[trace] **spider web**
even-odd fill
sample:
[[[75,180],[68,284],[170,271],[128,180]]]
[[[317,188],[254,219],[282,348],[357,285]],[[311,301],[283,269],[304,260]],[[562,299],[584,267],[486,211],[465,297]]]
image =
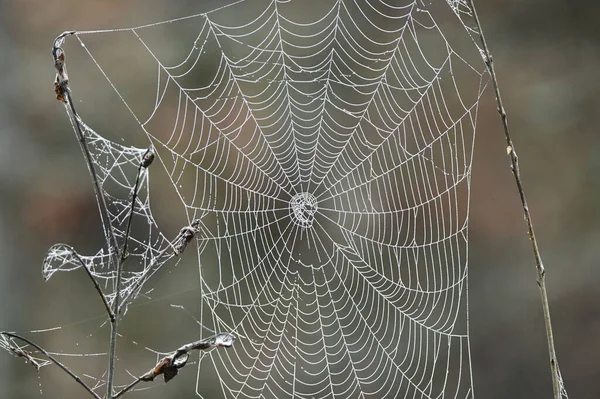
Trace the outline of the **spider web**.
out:
[[[197,250],[202,302],[198,319],[203,332],[231,331],[239,337],[231,349],[210,352],[199,359],[196,393],[205,397],[248,398],[256,397],[357,398],[370,397],[473,398],[467,315],[468,207],[472,153],[478,104],[485,85],[484,66],[471,36],[477,34],[469,25],[469,9],[463,1],[434,2],[341,0],[300,1],[246,0],[205,13],[133,28],[75,33],[75,37],[135,121],[142,142],[153,147],[188,222],[200,219]],[[111,216],[105,226],[123,240],[136,169],[146,149],[118,144],[82,122]],[[142,172],[142,184],[134,215],[131,250],[132,266],[125,270],[122,292],[133,301],[153,274],[174,257],[172,246],[151,213],[149,170]],[[153,70],[155,94],[144,101],[125,87],[121,62],[94,53],[93,39],[113,35],[124,41],[129,54],[144,55],[139,62]],[[110,254],[80,255],[61,243],[51,249],[44,263],[44,277],[85,266],[104,284],[109,301],[115,300],[116,272],[107,267]],[[176,49],[157,38],[167,33],[178,38]]]

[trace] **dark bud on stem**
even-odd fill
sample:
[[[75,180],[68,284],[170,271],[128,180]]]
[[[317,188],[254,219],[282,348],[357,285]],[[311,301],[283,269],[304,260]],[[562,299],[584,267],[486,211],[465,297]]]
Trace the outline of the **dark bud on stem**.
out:
[[[63,70],[65,58],[64,53],[61,48],[57,48],[55,52],[56,56],[55,63],[55,68],[58,74],[63,74],[64,70]]]
[[[54,84],[54,89],[56,96],[57,100],[62,102],[66,102],[66,93],[68,85],[68,81],[63,81],[61,82],[58,77]]]
[[[142,158],[141,165],[143,168],[147,168],[151,165],[155,158],[155,154],[152,146],[147,149]]]
[[[68,86],[68,79],[66,73],[65,66],[65,56],[63,50],[60,48],[56,48],[52,51],[55,58],[54,64],[56,71],[56,78],[54,84],[54,89],[56,96],[57,100],[66,103],[67,94]]]
[[[143,381],[153,381],[155,377],[161,374],[163,375],[165,382],[168,382],[178,374],[178,369],[185,366],[189,357],[189,353],[183,353],[181,354],[176,354],[163,358],[154,368],[150,370],[144,375],[139,378]]]

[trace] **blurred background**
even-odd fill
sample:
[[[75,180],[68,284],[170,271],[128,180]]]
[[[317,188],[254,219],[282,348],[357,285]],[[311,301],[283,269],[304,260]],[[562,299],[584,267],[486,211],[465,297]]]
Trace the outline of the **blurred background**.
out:
[[[546,271],[556,348],[564,382],[571,398],[597,398],[600,394],[600,267],[600,213],[598,203],[600,189],[599,88],[600,36],[597,28],[600,5],[592,1],[573,3],[558,0],[510,1],[489,0],[476,3],[494,60]],[[92,187],[79,149],[61,104],[55,100],[53,90],[54,71],[50,51],[53,39],[63,30],[85,30],[137,25],[212,10],[227,1],[196,1],[138,0],[134,1],[6,0],[0,3],[0,64],[4,94],[0,99],[0,228],[0,330],[26,331],[62,325],[71,342],[87,341],[86,352],[103,352],[108,329],[98,327],[103,310],[84,275],[42,282],[41,263],[46,250],[56,242],[67,242],[88,253],[95,252],[101,239]],[[549,398],[552,391],[545,334],[534,263],[518,196],[506,154],[506,147],[492,92],[489,88],[481,101],[473,164],[469,236],[469,308],[472,364],[476,398]],[[31,367],[0,352],[0,397],[49,397],[81,397],[82,389],[53,368],[44,368],[39,377]],[[189,370],[177,383],[158,387],[130,397],[193,396],[194,372]],[[130,325],[150,332],[162,322],[132,311]],[[72,360],[73,367],[105,364],[104,356]],[[61,330],[45,336],[41,342],[54,349],[60,348]],[[149,335],[137,337],[133,328],[128,337],[145,344],[162,341]],[[151,314],[169,306],[158,303],[149,308]],[[180,294],[189,288],[168,280]],[[181,324],[190,318],[181,313]],[[179,221],[170,227],[178,230]]]

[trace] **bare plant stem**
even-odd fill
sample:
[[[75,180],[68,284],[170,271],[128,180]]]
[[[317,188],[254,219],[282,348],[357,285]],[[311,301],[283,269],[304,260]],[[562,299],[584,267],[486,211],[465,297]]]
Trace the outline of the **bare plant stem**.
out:
[[[66,105],[73,123],[78,140],[92,178],[107,242],[113,264],[117,269],[116,289],[112,312],[107,309],[111,327],[108,356],[109,362],[107,373],[107,399],[113,398],[114,376],[116,352],[116,344],[118,333],[118,314],[119,310],[121,278],[123,264],[126,258],[125,252],[119,253],[119,248],[115,233],[111,223],[105,197],[93,164],[93,160],[82,128],[80,119],[74,105],[68,84],[68,77],[66,72],[64,51],[60,48],[66,36],[76,33],[72,31],[61,34],[54,42],[53,53],[57,77],[55,87],[58,96]],[[125,238],[124,249],[126,251],[127,241]],[[132,209],[135,203],[135,196],[132,202]],[[129,233],[130,222],[127,229]]]
[[[90,172],[98,200],[99,207],[104,223],[109,249],[112,254],[113,264],[117,264],[117,276],[115,289],[116,289],[112,313],[109,313],[110,321],[110,336],[108,358],[109,356],[109,363],[107,373],[107,399],[111,399],[113,392],[116,354],[116,344],[118,333],[118,315],[122,269],[124,258],[124,254],[119,254],[119,249],[114,231],[111,225],[105,198],[96,173],[87,143],[82,131],[78,115],[75,109],[72,97],[68,89],[66,93],[67,102],[71,111],[78,138]]]
[[[121,258],[118,263],[116,288],[113,311],[115,315],[114,319],[111,319],[110,327],[110,336],[108,358],[109,356],[109,361],[107,377],[107,393],[106,395],[107,399],[113,399],[114,376],[115,372],[116,349],[116,345],[118,334],[118,321],[119,319],[118,310],[120,294],[120,287],[122,267]]]
[[[182,346],[170,356],[163,359],[161,363],[144,375],[135,380],[115,395],[114,390],[115,365],[119,315],[122,309],[138,286],[137,284],[121,299],[121,286],[123,267],[128,255],[128,245],[142,171],[150,166],[154,159],[154,154],[152,146],[145,152],[139,164],[130,204],[127,224],[123,240],[123,245],[120,252],[115,232],[112,226],[106,201],[85,136],[83,124],[75,108],[70,89],[66,68],[64,51],[61,46],[67,36],[75,34],[75,31],[68,31],[58,36],[54,42],[53,53],[56,72],[55,91],[57,98],[65,104],[86,161],[94,186],[109,251],[111,264],[116,266],[115,296],[112,309],[98,283],[79,255],[69,247],[72,254],[84,268],[91,279],[105,306],[109,317],[111,330],[109,343],[106,399],[116,399],[135,387],[141,381],[152,381],[158,374],[164,374],[166,382],[177,374],[177,369],[186,365],[189,351],[231,346],[236,337],[232,334],[221,334]],[[169,249],[173,249],[173,256],[180,255],[197,233],[199,220],[195,220],[190,226],[184,227],[172,243],[161,252],[157,260]],[[37,348],[90,392],[96,399],[100,399],[83,381],[39,346],[24,338],[10,333],[1,333],[7,336],[20,339]],[[14,351],[27,358],[27,352]]]
[[[120,397],[126,393],[131,390],[141,382],[144,380],[140,377],[137,377],[137,378],[124,388],[116,394],[115,394],[113,399],[116,399]]]
[[[109,346],[109,369],[107,381],[107,399],[113,399],[114,376],[116,355],[116,343],[118,335],[118,319],[120,311],[121,284],[123,265],[128,256],[127,250],[137,195],[141,174],[142,167],[141,162],[138,168],[134,190],[132,195],[127,226],[124,238],[123,247],[119,259],[116,273],[116,289],[112,312],[116,317],[111,320],[111,332]]]
[[[127,258],[128,254],[128,242],[131,230],[132,223],[136,200],[138,195],[139,186],[141,178],[143,166],[141,162],[138,167],[136,179],[132,195],[131,204],[129,211],[127,227],[126,228],[125,235],[121,257],[123,261]],[[146,153],[147,154],[150,150],[147,150]]]
[[[110,244],[109,249],[113,252],[118,251],[118,245],[115,233],[110,223],[106,201],[93,162],[92,156],[87,145],[86,139],[82,129],[80,119],[74,105],[68,85],[68,79],[64,62],[64,54],[61,45],[67,35],[77,33],[73,31],[71,32],[66,32],[58,36],[54,43],[53,53],[57,75],[58,83],[63,86],[66,99],[65,104],[66,105],[73,123],[78,140],[91,176],[98,203],[107,242]],[[115,260],[118,256],[114,256]]]
[[[552,377],[554,398],[560,399],[562,394],[561,391],[561,380],[555,348],[551,322],[549,305],[545,280],[546,274],[543,264],[535,235],[531,216],[525,195],[521,178],[517,154],[509,132],[506,113],[503,104],[495,71],[492,56],[488,47],[473,0],[467,0],[478,30],[486,65],[491,77],[496,99],[498,112],[501,118],[507,145],[507,152],[510,158],[511,163],[511,167],[522,203],[524,215],[533,252],[534,255],[542,304],[548,347]]]
[[[111,322],[116,317],[112,310],[104,293],[100,287],[97,281],[79,255],[72,247],[68,246],[69,250],[70,250],[72,255],[75,257],[92,281],[96,290],[99,294],[104,305],[108,315]]]
[[[59,367],[72,378],[87,391],[96,399],[101,399],[99,395],[94,392],[83,380],[75,374],[63,364],[41,347],[28,339],[16,334],[8,332],[0,332],[0,334],[5,336],[20,340],[34,347],[47,357],[48,359]]]
[[[138,191],[142,168],[141,162],[137,171],[136,180],[131,200],[127,225],[124,238],[123,245],[117,266],[116,277],[116,290],[112,313],[116,316],[111,323],[111,332],[109,346],[109,371],[107,381],[107,399],[113,398],[114,376],[115,367],[114,363],[116,359],[116,343],[118,335],[118,319],[120,311],[121,284],[123,265],[128,256],[128,244]]]

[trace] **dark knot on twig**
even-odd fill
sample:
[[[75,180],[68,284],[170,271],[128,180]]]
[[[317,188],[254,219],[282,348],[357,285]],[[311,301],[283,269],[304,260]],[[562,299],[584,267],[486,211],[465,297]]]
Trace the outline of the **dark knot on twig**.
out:
[[[173,243],[174,255],[178,256],[183,253],[191,241],[199,231],[199,227],[201,222],[200,219],[196,219],[188,226],[182,228]]]

